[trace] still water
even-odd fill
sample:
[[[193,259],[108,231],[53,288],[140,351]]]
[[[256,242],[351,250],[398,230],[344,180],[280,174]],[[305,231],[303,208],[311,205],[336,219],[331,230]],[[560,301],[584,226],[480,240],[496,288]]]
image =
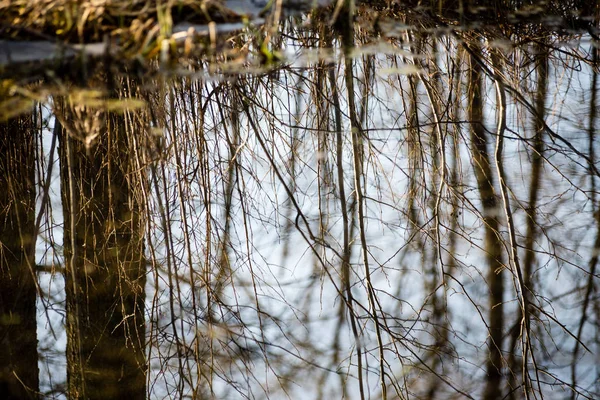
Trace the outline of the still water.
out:
[[[209,40],[190,31],[190,25],[174,30],[179,48],[164,48],[150,60],[130,62],[104,56],[104,46],[82,54],[81,47],[61,55],[78,60],[53,69],[36,57],[42,69],[4,59],[0,140],[0,339],[5,350],[0,357],[0,389],[14,398],[162,399],[167,398],[535,399],[598,398],[600,394],[600,310],[598,260],[600,246],[597,151],[598,57],[594,31],[566,30],[562,21],[545,24],[517,20],[514,26],[484,26],[473,16],[460,27],[428,10],[359,6],[351,23],[333,6],[270,23],[269,17],[216,30],[206,27]],[[24,67],[36,78],[23,78]]]

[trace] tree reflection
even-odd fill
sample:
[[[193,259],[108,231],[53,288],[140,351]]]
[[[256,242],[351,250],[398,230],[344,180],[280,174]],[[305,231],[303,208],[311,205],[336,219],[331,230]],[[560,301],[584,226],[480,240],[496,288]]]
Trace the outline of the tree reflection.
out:
[[[0,124],[0,347],[0,392],[8,399],[19,399],[38,398],[39,389],[36,320],[36,298],[35,243],[36,227],[35,218],[36,180],[35,176],[36,156],[36,127],[34,123],[34,113],[13,118]]]
[[[145,327],[145,297],[146,265],[143,242],[144,232],[140,194],[142,182],[131,157],[135,135],[144,127],[130,114],[126,116],[102,112],[71,98],[56,98],[56,117],[60,124],[60,148],[61,186],[64,220],[64,265],[66,300],[68,398],[103,399],[109,398],[140,399],[146,398]]]
[[[206,76],[203,71],[229,67],[197,59],[188,69],[141,78],[124,71],[93,78],[89,88],[53,96],[52,105],[60,133],[61,197],[64,225],[51,227],[62,232],[66,306],[68,396],[84,398],[304,398],[463,399],[599,397],[597,264],[599,217],[596,191],[597,55],[588,52],[591,38],[541,30],[533,25],[517,34],[507,28],[433,31],[402,24],[445,24],[431,15],[394,8],[372,10],[341,1],[336,22],[316,11],[303,25],[283,23],[263,41],[239,34],[245,50],[271,65],[249,73],[242,69]],[[275,66],[263,57],[280,46],[299,58]],[[32,260],[18,265],[20,273],[32,271]],[[26,246],[8,241],[17,255]],[[344,23],[360,17],[360,25]],[[317,58],[306,55],[317,48]]]

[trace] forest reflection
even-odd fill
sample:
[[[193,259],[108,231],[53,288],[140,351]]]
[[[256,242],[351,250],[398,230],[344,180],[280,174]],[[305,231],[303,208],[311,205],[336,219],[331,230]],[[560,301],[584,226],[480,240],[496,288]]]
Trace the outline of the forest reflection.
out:
[[[404,28],[384,36],[360,28],[337,37],[323,23],[314,29],[287,24],[279,45],[293,61],[253,73],[200,74],[215,67],[199,60],[185,73],[144,76],[106,64],[81,89],[69,84],[31,112],[0,124],[1,243],[0,336],[6,352],[0,353],[0,389],[16,398],[333,398],[442,399],[597,398],[600,394],[598,259],[600,240],[597,188],[597,49],[587,36],[547,36],[518,45],[480,32],[425,33]]]

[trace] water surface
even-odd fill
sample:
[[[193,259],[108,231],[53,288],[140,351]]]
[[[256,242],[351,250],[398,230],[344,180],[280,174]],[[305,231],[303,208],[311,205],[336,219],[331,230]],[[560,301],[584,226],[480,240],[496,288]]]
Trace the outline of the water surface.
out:
[[[19,71],[5,70],[0,148],[2,274],[0,336],[8,351],[1,357],[0,386],[17,397],[64,398],[403,398],[442,399],[597,398],[600,394],[598,263],[599,236],[597,139],[597,50],[592,22],[584,30],[564,16],[538,23],[539,12],[506,14],[511,25],[491,23],[484,12],[438,14],[438,9],[361,4],[350,21],[345,8],[335,17],[335,6],[273,22],[270,14],[248,23],[213,26],[189,23],[173,30],[176,47],[162,49],[152,58],[130,62],[101,51],[88,54],[67,50],[69,74],[43,62],[57,47],[31,42],[22,45],[40,50],[18,61],[43,64],[40,80],[24,79]],[[262,5],[247,12],[258,18]]]

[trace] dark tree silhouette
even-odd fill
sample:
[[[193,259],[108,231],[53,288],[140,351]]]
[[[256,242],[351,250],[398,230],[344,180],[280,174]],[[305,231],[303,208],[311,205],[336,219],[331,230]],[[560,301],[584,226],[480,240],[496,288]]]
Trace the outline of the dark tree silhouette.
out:
[[[33,121],[33,114],[29,113],[0,123],[0,391],[2,398],[13,399],[39,398],[36,307],[35,237],[35,201],[36,197],[35,172],[36,149],[35,144],[35,127]]]
[[[145,263],[143,239],[144,231],[141,214],[139,192],[140,182],[132,163],[133,135],[139,126],[129,124],[124,116],[88,108],[68,99],[57,99],[57,119],[61,125],[60,138],[60,153],[63,211],[65,219],[64,238],[65,266],[64,270],[67,299],[67,335],[68,393],[70,398],[101,399],[146,399],[145,324]]]

